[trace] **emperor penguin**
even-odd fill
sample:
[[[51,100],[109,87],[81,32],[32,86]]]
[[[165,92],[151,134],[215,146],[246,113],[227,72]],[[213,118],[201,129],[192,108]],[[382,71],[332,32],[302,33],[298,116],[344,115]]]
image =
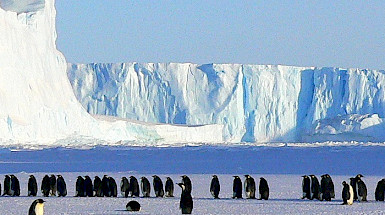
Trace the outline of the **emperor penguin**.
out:
[[[114,178],[113,177],[109,177],[109,181],[111,194],[112,197],[117,197],[117,184]]]
[[[137,201],[131,201],[127,203],[126,208],[128,211],[140,211],[141,206],[140,205]]]
[[[4,182],[4,189],[3,196],[6,195],[11,195],[11,179],[9,175],[5,175]]]
[[[318,180],[316,176],[314,175],[309,175],[311,180],[311,200],[316,199],[320,200],[320,185]]]
[[[163,183],[161,179],[156,175],[151,176],[153,177],[153,185],[156,198],[157,197],[163,197],[164,195]]]
[[[121,195],[126,198],[128,197],[129,193],[129,185],[130,187],[128,179],[126,177],[122,177],[121,180],[120,187]]]
[[[173,180],[169,177],[166,177],[165,190],[165,196],[168,197],[174,197],[173,193],[174,191],[174,184]]]
[[[384,201],[385,197],[384,199],[385,187],[385,179],[381,179],[383,180],[380,180],[377,184],[375,191],[375,200],[378,201]]]
[[[145,177],[141,177],[141,188],[143,197],[150,197],[151,187],[149,180]]]
[[[102,184],[102,182],[100,178],[101,177],[95,176],[94,179],[93,187],[94,193],[95,196],[99,197],[103,197]]]
[[[41,191],[44,197],[48,197],[50,192],[50,179],[48,175],[45,175],[42,180],[41,189]]]
[[[63,179],[62,175],[58,175],[57,178],[57,191],[58,197],[65,197],[67,194],[66,184],[64,178]]]
[[[306,175],[303,175],[302,186],[302,187],[303,194],[302,199],[308,198],[306,199],[311,199],[311,182],[310,178]]]
[[[186,186],[182,183],[178,183],[182,190],[180,201],[180,208],[182,212],[182,214],[191,214],[193,209],[193,200],[190,192],[186,190]]]
[[[244,186],[246,197],[246,198],[251,199],[255,199],[256,187],[255,181],[254,178],[253,178],[249,175],[244,175],[246,179],[245,178]]]
[[[182,177],[182,183],[184,184],[186,192],[190,192],[191,194],[192,190],[192,183],[190,179],[187,175],[180,176]]]
[[[131,197],[139,197],[139,185],[138,180],[133,176],[131,176],[129,177],[130,181],[130,189]]]
[[[367,201],[367,189],[366,185],[362,179],[363,175],[359,174],[356,177],[356,185],[357,197],[360,202],[365,201]]]
[[[233,184],[233,196],[232,198],[242,199],[242,182],[240,178],[238,177],[240,176],[232,176],[234,177]]]
[[[91,178],[87,175],[84,178],[84,184],[85,196],[89,197],[93,197],[94,196],[93,193],[93,186]]]
[[[20,184],[18,178],[14,175],[10,175],[11,179],[11,196],[20,196]]]
[[[321,192],[320,190],[321,195],[320,200],[323,201],[321,200],[331,201],[332,198],[335,198],[334,184],[332,180],[332,179],[329,174],[325,174],[321,176]]]
[[[260,195],[259,200],[268,200],[269,196],[269,188],[267,180],[265,178],[261,177],[260,179],[259,188],[259,193]]]
[[[105,197],[111,197],[111,193],[112,195],[110,188],[110,181],[107,175],[104,175],[102,179],[102,192]]]
[[[76,185],[76,193],[75,197],[85,197],[86,195],[85,193],[84,180],[82,176],[78,176],[77,178]]]
[[[28,196],[36,196],[38,191],[37,182],[35,177],[33,176],[35,175],[30,175],[28,181]]]
[[[342,193],[343,205],[352,205],[353,203],[353,199],[354,195],[352,186],[344,181],[342,182],[343,188]]]
[[[28,215],[44,215],[44,202],[46,202],[42,199],[38,199],[34,201],[33,202],[30,207],[29,210]]]
[[[210,192],[215,199],[219,199],[220,185],[219,179],[218,179],[217,175],[213,175],[212,178],[210,186]]]
[[[0,184],[0,196],[1,194],[1,182]]]
[[[57,184],[56,176],[52,174],[49,179],[50,179],[50,195],[52,196],[56,196],[57,189],[57,185],[56,182]]]
[[[354,195],[353,196],[354,201],[358,200],[356,186],[356,179],[355,177],[351,177],[350,180],[350,185],[352,186]]]

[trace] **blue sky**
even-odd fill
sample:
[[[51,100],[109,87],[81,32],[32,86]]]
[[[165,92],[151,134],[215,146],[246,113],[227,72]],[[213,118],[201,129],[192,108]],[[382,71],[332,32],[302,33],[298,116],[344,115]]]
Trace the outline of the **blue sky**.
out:
[[[56,0],[57,15],[58,47],[64,54],[69,62],[85,63],[96,62],[173,62],[218,63],[275,64],[306,66],[328,66],[385,69],[385,1],[342,0],[336,1],[321,0],[283,1],[201,0],[161,0],[157,1],[141,0],[134,1],[124,0]]]

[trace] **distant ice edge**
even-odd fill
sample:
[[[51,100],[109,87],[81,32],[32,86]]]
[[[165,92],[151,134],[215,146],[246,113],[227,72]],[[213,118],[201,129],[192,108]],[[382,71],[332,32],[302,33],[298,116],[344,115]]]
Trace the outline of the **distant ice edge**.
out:
[[[66,73],[67,65],[65,58],[56,48],[56,30],[55,25],[56,13],[54,0],[0,0],[0,102],[0,147],[7,147],[11,146],[29,148],[44,146],[48,147],[60,145],[65,147],[69,145],[76,147],[99,144],[109,145],[123,144],[132,142],[145,143],[153,145],[180,143],[196,143],[207,142],[214,143],[223,142],[222,133],[223,125],[179,126],[155,123],[147,123],[113,117],[99,116],[90,116],[75,97]]]
[[[68,64],[67,74],[77,98],[89,113],[122,117],[142,121],[193,125],[202,124],[224,124],[223,139],[232,143],[247,142],[317,142],[334,141],[385,142],[384,125],[385,109],[385,74],[383,70],[302,67],[274,65],[210,64],[201,65],[189,63],[119,63],[115,64],[94,63],[90,64]]]

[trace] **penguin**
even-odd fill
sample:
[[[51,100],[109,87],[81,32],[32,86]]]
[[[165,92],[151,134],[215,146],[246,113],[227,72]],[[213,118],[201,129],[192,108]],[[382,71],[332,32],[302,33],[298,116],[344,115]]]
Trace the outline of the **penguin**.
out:
[[[84,186],[85,196],[89,197],[93,197],[93,186],[91,178],[87,175],[84,178]]]
[[[326,174],[325,174],[321,176],[321,187],[320,194],[321,192],[320,200],[323,201],[321,200],[331,201],[332,198],[335,198],[334,184],[330,175]]]
[[[56,196],[57,187],[56,182],[56,176],[52,174],[49,179],[50,179],[50,195],[52,196]]]
[[[20,196],[20,184],[18,178],[14,175],[10,175],[11,179],[11,196]]]
[[[4,182],[4,189],[3,196],[6,195],[11,195],[11,179],[9,175],[5,175]]]
[[[35,175],[30,175],[28,181],[28,196],[36,196],[38,191],[37,182],[35,177],[33,176]]]
[[[210,186],[210,192],[215,199],[219,199],[220,185],[219,180],[217,176],[218,175],[213,175],[212,178]]]
[[[62,175],[58,175],[57,178],[57,191],[58,197],[65,197],[67,194],[66,184],[64,178],[63,179]]]
[[[308,198],[306,199],[311,199],[311,182],[310,178],[306,175],[303,175],[302,186],[302,187],[303,194],[302,199]]]
[[[50,179],[48,175],[45,175],[42,180],[41,189],[41,191],[44,197],[48,197],[50,192]]]
[[[191,194],[192,190],[192,183],[190,179],[187,175],[180,176],[182,177],[182,183],[184,184],[186,192],[190,192]]]
[[[269,188],[267,180],[265,178],[261,177],[260,179],[259,188],[259,193],[260,195],[259,200],[268,200],[269,196]]]
[[[117,197],[117,185],[115,179],[113,177],[109,177],[109,183],[110,187],[111,197]]]
[[[98,197],[103,197],[104,195],[103,196],[102,186],[102,182],[100,178],[101,177],[95,176],[94,179],[93,187],[94,195]]]
[[[0,196],[1,194],[1,182],[0,184]]]
[[[385,184],[385,179],[381,179],[383,180],[380,180],[377,184],[375,191],[375,200],[378,201],[384,201]]]
[[[355,177],[351,177],[350,180],[350,185],[352,186],[354,195],[353,196],[354,201],[358,200],[356,186],[356,179]]]
[[[127,198],[129,193],[129,185],[130,187],[128,179],[126,177],[122,177],[121,180],[120,186],[121,194],[123,197]]]
[[[84,197],[86,196],[84,188],[85,188],[84,185],[84,180],[82,176],[78,176],[77,178],[76,185],[76,193],[75,197]]]
[[[140,211],[141,206],[140,205],[137,201],[131,201],[127,203],[126,207],[127,211]]]
[[[44,202],[46,202],[42,199],[38,199],[34,201],[33,202],[30,207],[29,210],[28,215],[44,215]]]
[[[173,181],[170,177],[166,177],[165,189],[166,195],[165,193],[166,197],[174,197],[173,193],[174,191],[174,185]]]
[[[130,178],[130,189],[131,197],[139,197],[139,185],[137,179],[133,176],[128,177]]]
[[[255,181],[254,178],[253,178],[249,175],[244,175],[246,178],[244,183],[244,187],[246,196],[246,198],[251,199],[255,199],[256,187]]]
[[[112,195],[110,188],[110,181],[107,175],[104,175],[102,179],[102,191],[104,196],[107,197],[111,197],[111,193]]]
[[[153,177],[153,185],[156,198],[157,197],[162,197],[164,196],[164,192],[162,180],[156,175],[151,176]]]
[[[150,183],[146,177],[141,177],[141,188],[143,197],[150,197],[151,187]]]
[[[351,205],[353,204],[353,200],[354,194],[353,189],[351,185],[346,183],[345,181],[342,182],[343,188],[342,193],[343,205]]]
[[[233,199],[236,198],[242,199],[242,182],[240,178],[238,177],[240,176],[232,176],[234,177],[233,184],[233,197],[232,197]]]
[[[366,185],[362,179],[360,178],[364,177],[363,175],[359,174],[356,177],[356,188],[358,201],[362,202],[365,201],[366,203],[367,199],[367,189]]]
[[[186,191],[186,186],[182,183],[178,183],[178,184],[182,189],[182,191],[180,201],[180,208],[182,212],[182,214],[191,214],[193,209],[193,200],[191,194],[192,193],[187,190]]]
[[[316,199],[320,200],[320,185],[318,180],[316,176],[314,175],[309,175],[311,180],[311,198],[310,198],[311,200]]]

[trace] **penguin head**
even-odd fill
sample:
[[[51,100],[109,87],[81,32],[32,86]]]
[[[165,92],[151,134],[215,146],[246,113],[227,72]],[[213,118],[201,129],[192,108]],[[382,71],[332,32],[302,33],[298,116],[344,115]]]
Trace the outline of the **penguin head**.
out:
[[[308,175],[312,178],[314,178],[316,176],[314,175]]]
[[[217,178],[217,175],[212,175],[213,178]]]
[[[301,176],[304,178],[308,178],[308,176],[306,175]]]
[[[246,178],[250,178],[250,175],[246,175],[248,174],[244,175]]]
[[[33,178],[34,178],[34,175],[31,175],[28,177]]]
[[[158,176],[156,175],[151,176],[154,178],[158,178]]]
[[[170,177],[166,177],[167,180],[171,180],[171,178]]]
[[[57,175],[58,178],[62,178],[62,175]]]
[[[262,177],[260,177],[260,180],[266,180]]]
[[[36,199],[35,202],[40,204],[44,204],[44,202],[47,202],[42,199]]]
[[[232,176],[237,179],[240,177],[238,176]]]
[[[347,183],[344,181],[343,180],[342,185],[346,185]]]
[[[358,178],[365,177],[361,174],[359,174],[355,177]]]

